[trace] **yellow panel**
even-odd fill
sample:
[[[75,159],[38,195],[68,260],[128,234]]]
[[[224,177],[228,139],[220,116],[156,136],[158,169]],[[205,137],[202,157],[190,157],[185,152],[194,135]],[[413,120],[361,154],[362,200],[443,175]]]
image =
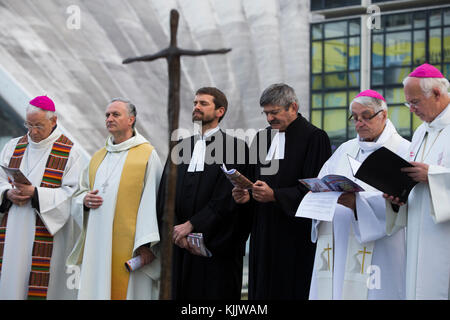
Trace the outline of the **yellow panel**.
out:
[[[326,131],[330,138],[345,137],[346,133],[346,126],[347,120],[346,113],[346,109],[339,109],[337,110],[328,110],[324,111],[324,125],[323,129]]]
[[[349,104],[349,103],[361,92],[357,91],[349,91],[349,99],[348,106]]]
[[[359,87],[360,83],[360,76],[359,71],[354,71],[356,72],[349,72],[348,78],[349,82],[349,87]]]
[[[336,39],[332,40],[324,41],[325,45],[325,72],[343,71],[347,69],[347,46],[346,39]]]
[[[403,88],[395,88],[393,89],[386,89],[386,92],[384,96],[388,105],[388,106],[392,104],[403,104],[405,101],[404,92]],[[401,107],[408,111],[408,109],[406,106],[402,107],[404,106]]]
[[[410,127],[410,112],[407,107],[399,106],[395,106],[397,107],[392,107],[388,108],[389,119],[391,120],[397,129],[403,128],[404,129],[409,129]]]
[[[311,85],[313,90],[317,90],[322,89],[322,76],[320,75],[316,75],[318,76],[312,76],[311,79],[312,83]]]
[[[382,67],[383,65],[384,48],[383,39],[383,35],[376,35],[372,37],[372,63],[374,67]]]
[[[424,63],[426,58],[425,37],[425,31],[417,31],[415,32],[414,33],[414,45],[413,43],[414,49],[414,64],[417,65]]]
[[[311,99],[311,104],[313,109],[316,108],[322,108],[322,94],[312,94]]]
[[[311,111],[311,123],[317,127],[320,128],[322,128],[322,111],[318,110],[315,110]]]
[[[339,92],[327,93],[324,98],[324,104],[325,108],[330,107],[346,107],[347,105],[347,94],[344,90]]]
[[[411,36],[409,31],[407,32],[391,33],[386,35],[386,66],[397,65],[411,65]]]
[[[440,29],[431,29],[430,31],[429,46],[429,55],[430,59],[429,64],[437,63],[441,62],[441,34]]]
[[[312,45],[312,73],[318,73],[322,72],[322,42],[313,42]]]
[[[359,69],[360,63],[360,43],[359,38],[350,38],[349,53],[349,69],[353,70],[354,69]]]
[[[347,87],[347,74],[343,72],[344,73],[331,74],[325,75],[325,83],[324,87],[327,88],[343,88]]]
[[[450,28],[445,28],[444,31],[444,61],[449,62],[450,62]]]

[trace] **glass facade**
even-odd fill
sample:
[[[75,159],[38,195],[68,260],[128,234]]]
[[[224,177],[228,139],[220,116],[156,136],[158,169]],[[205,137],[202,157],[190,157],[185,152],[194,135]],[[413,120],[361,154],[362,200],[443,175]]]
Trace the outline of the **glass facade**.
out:
[[[27,131],[24,127],[24,122],[17,114],[0,95],[0,150],[2,150],[4,146],[11,138],[20,136],[24,135]]]
[[[329,22],[311,25],[311,106],[310,115],[313,124],[327,131],[334,148],[355,135],[354,129],[347,126],[348,110],[348,102],[358,93],[360,85],[360,18],[350,20]]]
[[[369,73],[371,88],[379,92],[386,98],[389,108],[389,117],[401,135],[408,139],[421,122],[403,103],[405,102],[402,81],[414,68],[425,62],[435,65],[448,79],[450,75],[450,6],[436,9],[427,9],[402,13],[385,14],[381,16],[381,28],[372,30],[370,37],[370,69]],[[311,76],[310,117],[313,124],[327,131],[333,146],[333,150],[343,142],[356,136],[353,124],[347,122],[349,101],[360,91],[360,57],[361,51],[360,18],[311,24]]]
[[[311,10],[312,11],[317,10],[330,9],[334,8],[350,6],[355,5],[359,5],[361,4],[361,0],[338,0],[340,1],[334,0],[311,0],[310,4]]]
[[[402,81],[415,67],[426,62],[436,66],[448,78],[450,74],[450,7],[431,10],[423,10],[405,13],[384,15],[381,19],[381,30],[372,30],[371,71],[371,88],[381,93],[386,99],[389,105],[389,117],[401,135],[409,139],[421,122],[419,118],[409,111],[403,104],[405,102]]]

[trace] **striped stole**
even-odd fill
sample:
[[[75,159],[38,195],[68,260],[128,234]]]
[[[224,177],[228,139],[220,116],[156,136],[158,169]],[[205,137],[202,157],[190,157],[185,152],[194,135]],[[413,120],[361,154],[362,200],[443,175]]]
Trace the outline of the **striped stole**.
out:
[[[32,263],[29,281],[28,295],[28,299],[33,300],[46,300],[50,275],[50,262],[52,254],[53,244],[53,237],[48,231],[40,217],[36,214],[36,222],[35,235],[32,253]],[[53,188],[59,188],[62,183],[62,179],[63,175],[73,143],[66,136],[61,135],[53,145],[47,161],[40,187]],[[9,168],[19,168],[25,151],[28,144],[28,136],[24,135],[18,142],[9,163]],[[0,225],[0,255],[2,260],[8,213],[6,213]]]

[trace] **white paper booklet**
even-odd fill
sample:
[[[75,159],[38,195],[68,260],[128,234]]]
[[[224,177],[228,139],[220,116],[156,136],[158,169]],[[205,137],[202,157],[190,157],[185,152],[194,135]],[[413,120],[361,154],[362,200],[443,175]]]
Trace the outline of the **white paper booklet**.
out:
[[[300,204],[298,208],[296,213],[296,217],[301,217],[313,219],[323,221],[333,221],[334,214],[338,199],[343,192],[310,192],[305,195]]]

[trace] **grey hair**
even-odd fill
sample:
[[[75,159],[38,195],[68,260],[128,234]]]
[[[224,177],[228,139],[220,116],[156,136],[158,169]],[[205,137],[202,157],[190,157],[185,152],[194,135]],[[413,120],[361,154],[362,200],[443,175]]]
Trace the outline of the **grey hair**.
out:
[[[136,123],[137,117],[137,113],[135,105],[129,99],[121,97],[116,97],[118,98],[114,98],[108,103],[110,104],[117,101],[122,102],[126,105],[128,111],[128,115],[130,116],[134,116],[135,117],[135,121],[133,123],[132,128],[134,129]]]
[[[371,108],[375,113],[381,110],[386,110],[387,112],[387,106],[386,102],[380,99],[375,98],[373,97],[362,96],[354,98],[350,104],[349,108],[350,114],[352,111],[352,107],[353,103],[358,103],[367,107]]]
[[[434,88],[438,88],[438,89],[443,96],[448,96],[448,92],[450,85],[449,81],[445,78],[420,78],[419,83],[420,86],[424,95],[428,98],[430,97]],[[405,86],[407,82],[411,77],[406,77],[403,81],[403,85]]]
[[[295,92],[293,88],[283,83],[276,83],[278,84],[273,84],[266,88],[263,92],[260,99],[260,106],[263,107],[269,105],[278,106],[282,106],[286,108],[292,103],[296,103],[298,106],[298,99]]]
[[[44,110],[38,107],[34,106],[30,104],[27,108],[26,110],[26,114],[29,114],[37,112],[45,112],[46,118],[50,120],[52,118],[55,116],[56,116],[56,112],[48,111],[49,110]]]

